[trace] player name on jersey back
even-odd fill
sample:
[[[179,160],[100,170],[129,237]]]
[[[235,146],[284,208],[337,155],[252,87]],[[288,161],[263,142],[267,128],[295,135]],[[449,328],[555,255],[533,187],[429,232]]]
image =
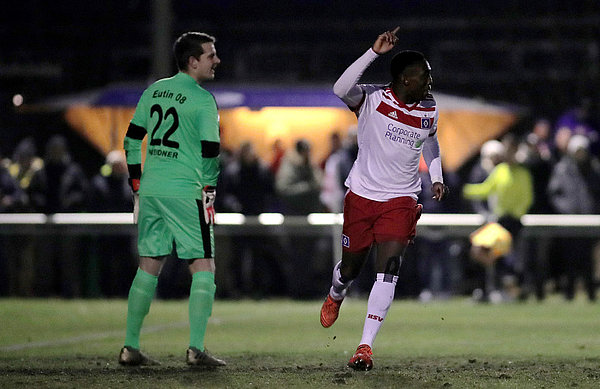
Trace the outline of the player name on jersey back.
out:
[[[157,156],[166,158],[170,158],[177,159],[178,157],[178,152],[176,151],[163,150],[158,148],[151,147],[150,149],[149,147],[148,153],[153,156]]]
[[[152,98],[162,98],[173,99],[179,103],[182,104],[187,100],[187,96],[186,96],[181,93],[179,93],[175,94],[175,93],[169,90],[154,90],[152,96]]]

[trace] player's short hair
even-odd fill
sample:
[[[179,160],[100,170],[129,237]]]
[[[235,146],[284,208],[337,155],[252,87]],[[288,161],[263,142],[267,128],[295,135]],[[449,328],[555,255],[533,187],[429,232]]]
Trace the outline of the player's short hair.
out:
[[[189,57],[192,56],[198,58],[203,54],[202,44],[207,43],[216,43],[216,37],[200,32],[187,32],[178,37],[173,46],[173,53],[179,70],[186,70]]]
[[[405,50],[398,53],[393,57],[391,62],[390,69],[392,79],[395,79],[401,75],[407,67],[416,64],[420,64],[426,62],[426,59],[424,54],[420,52],[411,50]]]

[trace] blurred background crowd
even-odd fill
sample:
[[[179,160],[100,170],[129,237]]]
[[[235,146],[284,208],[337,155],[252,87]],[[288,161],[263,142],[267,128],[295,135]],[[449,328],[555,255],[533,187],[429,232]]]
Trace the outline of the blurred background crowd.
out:
[[[477,156],[462,173],[446,173],[445,180],[450,189],[450,197],[441,203],[431,200],[431,184],[426,166],[422,163],[421,176],[423,189],[419,200],[427,213],[480,213],[493,222],[510,210],[501,208],[503,191],[493,189],[481,198],[471,199],[462,191],[465,184],[483,183],[499,165],[510,164],[524,168],[532,182],[532,199],[522,198],[512,206],[525,209],[518,214],[600,214],[600,161],[598,157],[598,127],[581,117],[551,122],[546,119],[537,120],[529,132],[519,136],[509,132],[499,139],[486,141]],[[335,132],[330,135],[329,153],[320,161],[312,157],[310,141],[299,139],[287,150],[275,141],[270,159],[265,160],[258,156],[252,143],[246,142],[235,150],[222,149],[222,172],[219,183],[216,210],[225,213],[240,213],[250,216],[271,212],[294,215],[324,212],[341,213],[345,188],[343,183],[356,156],[358,148],[355,129],[351,127],[346,138]],[[0,211],[5,212],[33,212],[51,214],[59,212],[132,212],[132,200],[123,150],[112,150],[94,175],[86,175],[79,162],[71,156],[66,138],[60,134],[50,138],[40,154],[32,138],[24,138],[17,146],[11,158],[5,158],[0,167]],[[136,269],[134,238],[120,235],[91,237],[59,236],[9,236],[4,237],[0,257],[3,261],[3,293],[19,295],[54,295],[76,296],[91,295],[125,296],[127,280]],[[318,295],[320,283],[314,282],[317,276],[325,285],[328,277],[325,268],[333,261],[330,237],[281,239],[265,236],[231,236],[231,250],[223,262],[230,263],[229,276],[234,277],[231,289],[221,291],[230,296],[261,296],[294,294],[296,298]],[[405,262],[404,282],[399,285],[405,296],[418,296],[423,299],[469,293],[486,287],[485,267],[470,258],[467,239],[447,239],[442,232],[438,237],[418,237]],[[526,262],[536,260],[535,248],[520,247],[517,258],[505,259],[499,265],[501,274],[522,281],[524,276],[543,277],[535,295],[543,300],[550,279],[556,291],[564,292],[566,298],[573,299],[577,282],[580,278],[591,301],[596,299],[598,256],[597,238],[566,238],[552,240],[553,253],[542,270]],[[178,291],[163,291],[167,297]],[[365,291],[370,280],[363,280]],[[303,285],[302,280],[313,280]]]
[[[26,22],[35,28],[1,30],[0,97],[3,106],[0,118],[0,209],[1,213],[132,212],[132,203],[124,157],[112,118],[98,125],[111,147],[99,147],[64,118],[68,108],[88,101],[98,88],[129,82],[145,83],[174,72],[170,54],[171,39],[183,30],[200,30],[215,35],[221,63],[214,86],[275,84],[279,86],[330,85],[382,30],[400,25],[400,44],[425,52],[432,64],[435,90],[519,107],[516,121],[485,137],[457,168],[444,170],[450,196],[445,202],[432,202],[427,167],[422,163],[422,202],[426,213],[479,213],[492,222],[508,215],[518,221],[523,214],[600,214],[600,82],[599,10],[594,0],[569,4],[549,0],[534,6],[517,1],[454,2],[432,1],[373,1],[366,17],[363,2],[292,1],[280,6],[274,2],[202,1],[105,2],[85,5],[70,0],[56,4],[30,0],[3,16],[5,27]],[[542,301],[548,293],[559,293],[572,300],[579,289],[593,302],[600,278],[600,246],[594,237],[553,237],[543,249],[533,239],[521,236],[522,227],[516,221],[512,230],[514,250],[489,266],[474,259],[468,238],[449,238],[442,232],[418,237],[407,253],[396,296],[428,300],[468,294],[478,300],[491,302],[535,298]],[[291,215],[342,211],[345,178],[358,152],[355,127],[349,125],[337,130],[327,129],[321,145],[312,138],[290,132],[270,138],[267,150],[251,138],[222,144],[222,170],[217,195],[216,212],[255,215],[271,211]],[[135,235],[0,234],[0,293],[5,296],[124,297],[137,266]],[[219,297],[290,296],[296,298],[320,297],[329,283],[331,264],[337,256],[330,236],[243,235],[217,237]],[[187,294],[187,272],[177,261],[169,261],[161,277],[158,294],[166,299]],[[380,61],[365,75],[367,82],[388,80],[386,61]],[[367,294],[372,280],[358,279],[352,293]]]

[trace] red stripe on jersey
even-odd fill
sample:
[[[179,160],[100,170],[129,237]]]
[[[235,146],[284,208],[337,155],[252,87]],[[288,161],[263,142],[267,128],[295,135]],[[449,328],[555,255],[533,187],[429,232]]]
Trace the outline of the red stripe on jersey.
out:
[[[376,110],[380,113],[391,119],[410,126],[416,128],[421,128],[422,118],[417,116],[408,115],[397,109],[381,101]]]
[[[406,106],[407,109],[410,110],[423,111],[428,112],[435,111],[435,107],[427,108],[423,107],[419,107],[417,104],[417,106],[411,107]]]
[[[388,87],[388,88],[385,89],[385,92],[389,92],[393,97],[393,100],[397,105],[410,111],[413,110],[429,112],[431,111],[435,111],[435,107],[419,107],[419,103],[414,104],[413,106],[409,106],[400,101],[395,94],[392,89]],[[389,99],[390,99],[384,92],[383,96]]]

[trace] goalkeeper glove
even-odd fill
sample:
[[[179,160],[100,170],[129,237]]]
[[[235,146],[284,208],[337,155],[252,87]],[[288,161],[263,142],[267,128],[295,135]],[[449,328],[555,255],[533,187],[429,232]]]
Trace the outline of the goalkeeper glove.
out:
[[[210,225],[214,224],[215,216],[215,211],[214,204],[216,196],[216,186],[205,186],[202,191],[202,199],[204,218],[206,223]]]
[[[129,182],[133,192],[133,220],[134,224],[138,224],[139,206],[139,195],[138,191],[140,186],[140,180],[138,179],[131,179],[130,177]]]

